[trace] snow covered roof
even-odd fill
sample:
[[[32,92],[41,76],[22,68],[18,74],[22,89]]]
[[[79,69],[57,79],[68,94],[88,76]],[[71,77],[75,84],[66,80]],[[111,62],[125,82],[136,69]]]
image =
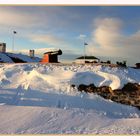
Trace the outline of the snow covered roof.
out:
[[[7,53],[0,53],[0,62],[7,63],[12,63],[25,62],[25,63],[28,62],[39,62],[40,60],[40,58],[36,57],[35,56],[33,60],[30,56],[29,56],[22,54]]]
[[[97,57],[93,56],[82,56],[75,59],[98,59],[99,60]]]
[[[46,48],[45,51],[48,52],[52,52],[60,50],[61,49],[53,48]]]
[[[62,53],[63,52],[59,49],[51,48],[47,48],[47,51],[43,54],[54,54],[61,55]]]
[[[6,53],[0,53],[0,62],[13,63],[12,59],[8,56],[7,57]]]

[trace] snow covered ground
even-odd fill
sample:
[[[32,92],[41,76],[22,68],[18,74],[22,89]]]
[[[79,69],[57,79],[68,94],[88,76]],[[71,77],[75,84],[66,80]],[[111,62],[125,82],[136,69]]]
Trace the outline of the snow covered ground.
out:
[[[134,107],[123,105],[106,100],[97,95],[82,93],[79,92],[75,89],[71,88],[71,84],[79,85],[80,84],[89,84],[94,83],[96,86],[109,85],[114,89],[121,88],[125,83],[130,82],[135,82],[140,83],[140,70],[129,68],[127,69],[98,66],[88,65],[82,65],[50,64],[46,65],[40,64],[0,64],[0,134],[23,134],[21,133],[30,134],[140,134],[140,111]]]

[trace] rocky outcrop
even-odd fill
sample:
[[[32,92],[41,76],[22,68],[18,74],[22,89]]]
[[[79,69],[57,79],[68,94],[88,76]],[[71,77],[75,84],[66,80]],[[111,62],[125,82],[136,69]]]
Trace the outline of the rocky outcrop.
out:
[[[130,92],[139,90],[140,86],[139,84],[135,83],[128,83],[125,85],[124,86],[122,89],[125,93],[126,90],[126,92]]]
[[[112,100],[112,101],[123,104],[128,105],[134,106],[140,109],[140,85],[137,83],[127,83],[127,85],[126,83],[122,89],[111,90],[113,89],[112,88],[108,86],[105,86],[97,87],[93,84],[87,85],[82,84],[77,87],[78,90],[78,91],[82,92],[83,91],[87,93],[93,94],[97,94],[106,99]],[[75,85],[72,85],[72,87],[76,87]]]
[[[114,101],[119,102],[123,104],[130,105],[131,105],[136,107],[140,109],[140,85],[136,83],[127,83],[122,89],[114,90],[115,96],[117,96],[118,99]]]

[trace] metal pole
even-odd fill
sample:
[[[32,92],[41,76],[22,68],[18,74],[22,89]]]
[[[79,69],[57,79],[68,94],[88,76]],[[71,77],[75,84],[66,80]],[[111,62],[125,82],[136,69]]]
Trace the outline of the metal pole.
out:
[[[14,54],[14,34],[13,32],[13,36],[12,45],[12,51]]]
[[[85,61],[86,54],[85,45],[85,41],[84,44],[84,64],[86,60]]]

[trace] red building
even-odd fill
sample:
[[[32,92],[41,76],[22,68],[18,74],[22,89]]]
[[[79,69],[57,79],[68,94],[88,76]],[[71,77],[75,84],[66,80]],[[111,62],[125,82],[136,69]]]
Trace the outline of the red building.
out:
[[[62,51],[60,49],[58,50],[52,50],[44,53],[44,55],[41,61],[41,63],[58,63],[58,55],[62,55]]]
[[[135,66],[136,64],[136,68],[140,69],[140,63],[136,63]]]

